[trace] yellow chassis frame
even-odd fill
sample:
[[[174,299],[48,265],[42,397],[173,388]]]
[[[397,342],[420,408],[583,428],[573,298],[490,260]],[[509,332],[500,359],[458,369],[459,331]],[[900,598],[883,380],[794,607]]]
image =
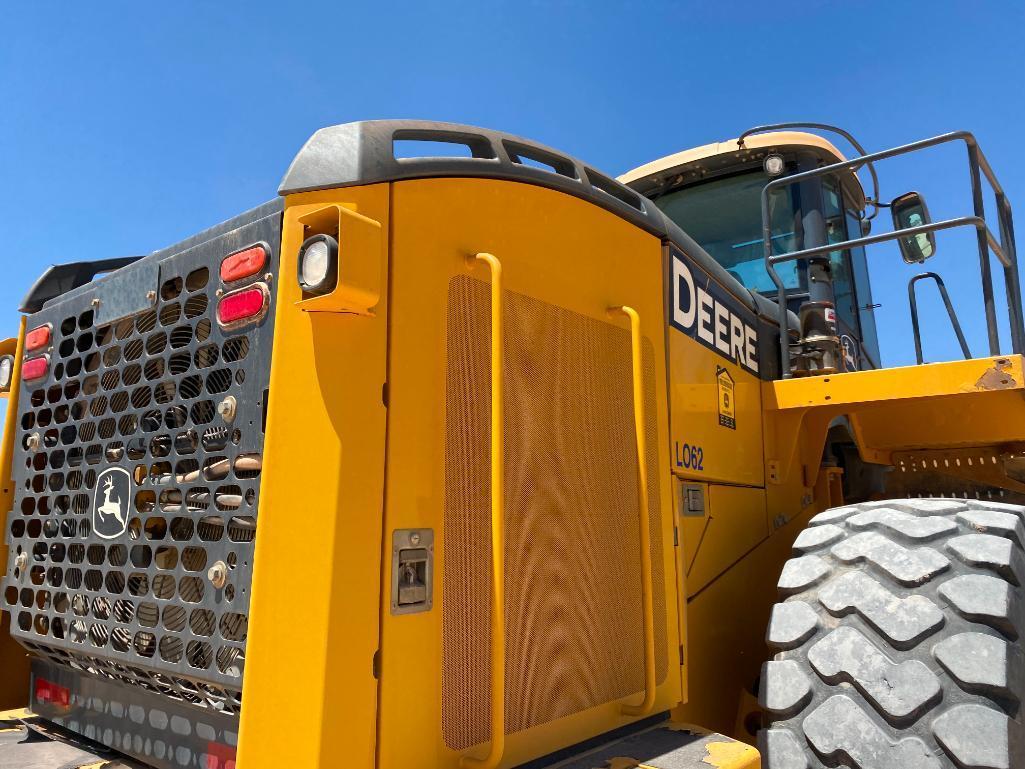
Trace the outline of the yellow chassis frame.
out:
[[[1022,356],[1005,356],[769,382],[763,384],[766,431],[766,473],[769,488],[782,483],[799,469],[809,487],[815,485],[828,428],[837,418],[846,417],[864,461],[886,465],[894,464],[894,456],[903,452],[1011,445],[1022,441],[1025,422],[1025,374]]]

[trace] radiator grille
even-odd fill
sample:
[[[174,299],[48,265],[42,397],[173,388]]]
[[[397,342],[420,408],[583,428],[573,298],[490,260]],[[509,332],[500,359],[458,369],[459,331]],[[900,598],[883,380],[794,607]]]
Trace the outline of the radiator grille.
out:
[[[281,216],[276,214],[169,256],[159,251],[159,280],[152,309],[109,323],[94,322],[94,290],[79,290],[29,319],[29,327],[50,322],[53,330],[50,372],[45,380],[22,384],[14,465],[15,497],[6,536],[11,549],[2,598],[12,615],[12,632],[26,647],[55,662],[219,711],[237,713],[240,706],[263,443],[262,413],[268,380],[273,313],[259,324],[224,333],[215,320],[218,287],[217,264],[229,252],[258,240],[275,243]],[[216,408],[229,395],[238,403],[235,418],[228,422]],[[226,565],[226,580],[219,588],[207,571],[219,561]],[[28,555],[24,568],[18,568],[21,553]]]
[[[618,326],[587,317],[508,291],[505,312],[506,609],[507,667],[506,733],[513,733],[643,690],[643,629],[629,331]],[[490,548],[489,476],[490,286],[462,275],[452,280],[449,291],[446,426],[446,486],[444,520],[442,716],[443,737],[451,749],[462,750],[489,740]],[[650,508],[655,594],[657,679],[662,682],[667,672],[664,582],[658,486],[653,351],[646,339],[644,351]]]

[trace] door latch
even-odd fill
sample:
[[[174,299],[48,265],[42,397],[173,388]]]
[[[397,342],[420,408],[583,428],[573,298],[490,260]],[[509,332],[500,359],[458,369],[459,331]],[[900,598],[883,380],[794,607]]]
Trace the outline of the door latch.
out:
[[[393,531],[393,538],[391,604],[391,613],[396,615],[416,613],[431,610],[433,602],[433,529],[405,529]]]

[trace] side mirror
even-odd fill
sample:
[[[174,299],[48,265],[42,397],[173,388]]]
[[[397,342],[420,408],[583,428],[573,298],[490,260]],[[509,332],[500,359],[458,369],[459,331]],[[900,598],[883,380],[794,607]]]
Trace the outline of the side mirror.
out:
[[[908,192],[891,201],[891,212],[895,231],[924,225],[932,222],[924,199],[918,192]],[[904,261],[909,264],[923,263],[935,254],[936,248],[935,234],[930,232],[897,239]]]

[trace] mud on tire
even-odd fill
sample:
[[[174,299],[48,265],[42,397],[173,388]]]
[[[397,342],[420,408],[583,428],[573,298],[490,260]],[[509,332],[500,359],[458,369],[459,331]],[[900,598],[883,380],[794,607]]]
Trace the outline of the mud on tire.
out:
[[[784,567],[778,585],[781,602],[774,606],[766,636],[776,655],[763,668],[759,699],[770,723],[758,738],[767,769],[792,769],[845,766],[867,769],[940,769],[944,767],[1025,767],[1021,703],[1025,690],[1025,657],[1021,644],[1025,622],[1025,508],[1006,504],[944,499],[908,499],[865,503],[827,510],[813,518],[794,543],[794,556]]]

